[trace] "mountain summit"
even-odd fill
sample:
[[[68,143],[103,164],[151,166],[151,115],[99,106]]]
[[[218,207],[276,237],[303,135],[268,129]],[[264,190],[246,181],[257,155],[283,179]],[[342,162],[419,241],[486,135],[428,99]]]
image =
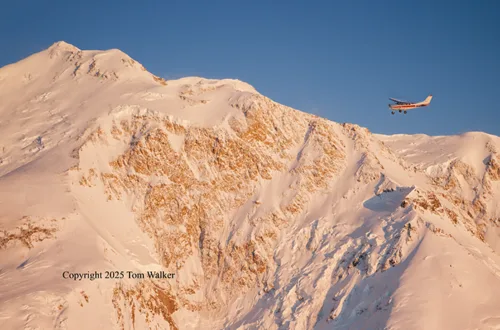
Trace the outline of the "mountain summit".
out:
[[[78,329],[82,328],[133,329],[496,329],[500,324],[500,206],[500,137],[475,132],[457,136],[379,135],[353,124],[340,124],[278,104],[262,95],[247,83],[232,79],[217,80],[191,77],[168,81],[148,72],[141,64],[119,50],[85,51],[60,41],[48,49],[0,69],[0,231],[0,327],[7,329],[30,328]]]

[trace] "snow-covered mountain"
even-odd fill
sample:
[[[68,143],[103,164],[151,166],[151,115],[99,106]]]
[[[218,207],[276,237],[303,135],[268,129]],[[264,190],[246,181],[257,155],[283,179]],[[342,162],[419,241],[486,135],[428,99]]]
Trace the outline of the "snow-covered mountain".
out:
[[[500,137],[474,132],[458,136],[378,135],[354,124],[340,124],[281,105],[260,94],[251,86],[238,80],[213,80],[194,77],[165,81],[119,50],[84,51],[60,41],[46,50],[0,69],[0,328],[5,329],[448,329],[500,329]]]

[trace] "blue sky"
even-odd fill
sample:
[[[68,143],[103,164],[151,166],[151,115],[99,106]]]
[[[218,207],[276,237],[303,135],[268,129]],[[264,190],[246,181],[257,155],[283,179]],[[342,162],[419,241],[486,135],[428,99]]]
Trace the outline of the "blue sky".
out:
[[[379,133],[421,133],[433,135],[459,134],[468,131],[483,131],[500,136],[500,2],[492,0],[476,1],[312,1],[216,1],[51,1],[4,1],[0,13],[0,66],[15,62],[60,40],[68,42],[82,49],[102,49],[119,48],[141,63],[152,73],[168,78],[195,75],[210,78],[235,78],[248,82],[263,94],[280,103],[339,122],[353,122]],[[430,93],[434,95],[431,106],[402,115],[391,115],[387,105],[390,97],[421,101]]]

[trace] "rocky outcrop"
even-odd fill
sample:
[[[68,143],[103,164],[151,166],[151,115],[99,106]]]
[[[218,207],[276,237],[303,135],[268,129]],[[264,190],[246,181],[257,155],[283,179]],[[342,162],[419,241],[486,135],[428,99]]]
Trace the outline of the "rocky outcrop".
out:
[[[57,231],[57,220],[55,219],[47,220],[49,219],[40,219],[34,220],[29,217],[24,217],[18,221],[22,223],[15,228],[10,230],[0,230],[0,250],[14,247],[20,244],[29,249],[33,248],[38,243],[48,239],[56,239],[55,234]]]

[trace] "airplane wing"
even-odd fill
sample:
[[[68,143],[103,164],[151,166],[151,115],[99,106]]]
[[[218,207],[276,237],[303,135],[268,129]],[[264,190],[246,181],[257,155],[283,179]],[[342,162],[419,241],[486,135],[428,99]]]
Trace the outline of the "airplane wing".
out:
[[[397,103],[398,104],[410,104],[411,102],[399,100],[394,98],[388,98],[392,101]]]

